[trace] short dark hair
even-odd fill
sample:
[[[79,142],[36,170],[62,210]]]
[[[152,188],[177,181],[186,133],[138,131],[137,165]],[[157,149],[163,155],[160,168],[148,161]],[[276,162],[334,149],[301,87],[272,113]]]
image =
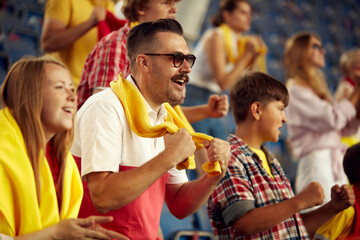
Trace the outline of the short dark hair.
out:
[[[254,102],[259,102],[262,106],[266,106],[266,104],[273,100],[281,101],[287,106],[289,99],[289,94],[287,89],[283,83],[267,74],[259,72],[250,72],[246,74],[234,84],[230,90],[231,109],[236,123],[242,122],[246,119],[248,112],[251,106]]]
[[[154,36],[159,32],[170,32],[175,33],[183,37],[183,29],[179,22],[173,19],[160,19],[155,21],[142,23],[132,28],[129,32],[127,39],[126,45],[127,55],[130,62],[130,67],[135,63],[136,57],[139,53],[143,53],[145,50],[147,51],[151,50],[152,46],[156,45],[156,42],[154,42]]]
[[[351,184],[355,183],[360,182],[360,143],[358,143],[348,148],[344,156],[343,163],[343,167],[346,174]]]

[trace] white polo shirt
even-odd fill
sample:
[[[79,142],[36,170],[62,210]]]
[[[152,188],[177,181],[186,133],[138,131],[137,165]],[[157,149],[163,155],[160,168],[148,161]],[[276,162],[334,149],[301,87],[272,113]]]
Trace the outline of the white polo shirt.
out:
[[[128,123],[121,103],[112,89],[106,89],[90,97],[79,110],[75,119],[75,135],[74,142],[71,148],[71,153],[76,156],[81,157],[81,175],[85,181],[87,173],[105,171],[118,172],[120,168],[129,168],[138,167],[155,157],[165,149],[163,137],[155,138],[144,138],[137,135],[132,131]],[[167,114],[163,105],[156,113],[144,99],[149,116],[150,124],[155,125],[163,122]],[[188,181],[185,170],[179,171],[175,167],[169,171],[170,176],[166,184],[176,184]],[[128,80],[135,84],[129,75]]]

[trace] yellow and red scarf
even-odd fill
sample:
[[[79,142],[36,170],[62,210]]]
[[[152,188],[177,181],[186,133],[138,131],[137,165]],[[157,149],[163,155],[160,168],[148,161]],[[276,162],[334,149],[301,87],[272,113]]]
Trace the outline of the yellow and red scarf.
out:
[[[8,108],[0,110],[0,181],[1,185],[0,202],[0,233],[12,236],[18,236],[38,231],[44,228],[58,223],[61,219],[76,218],[78,214],[83,194],[83,190],[80,175],[72,155],[69,153],[67,159],[67,164],[64,175],[61,212],[59,210],[55,188],[50,168],[45,158],[40,163],[39,170],[41,185],[41,190],[40,194],[41,200],[39,205],[37,194],[33,170],[29,159],[27,153],[23,137],[19,127]]]

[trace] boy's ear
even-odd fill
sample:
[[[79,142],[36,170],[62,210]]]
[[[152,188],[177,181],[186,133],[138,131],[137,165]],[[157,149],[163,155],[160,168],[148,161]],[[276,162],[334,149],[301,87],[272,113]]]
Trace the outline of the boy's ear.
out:
[[[261,115],[261,112],[262,108],[260,103],[259,102],[255,102],[251,104],[250,108],[250,112],[252,116],[255,120],[259,120]]]
[[[146,9],[144,8],[140,8],[142,9],[137,10],[137,14],[140,16],[144,16],[146,13]]]

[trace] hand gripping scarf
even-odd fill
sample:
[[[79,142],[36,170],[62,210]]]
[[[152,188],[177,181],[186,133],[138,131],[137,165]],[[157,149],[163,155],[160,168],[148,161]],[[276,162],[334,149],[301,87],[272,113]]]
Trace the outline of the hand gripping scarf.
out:
[[[167,112],[167,116],[163,123],[153,126],[151,126],[143,97],[137,88],[130,82],[126,80],[119,74],[119,80],[110,82],[110,86],[118,97],[123,106],[126,117],[133,132],[142,137],[151,138],[161,137],[167,133],[176,133],[181,128],[186,128],[190,134],[197,148],[198,149],[203,147],[202,142],[206,140],[210,141],[214,138],[202,133],[196,133],[193,129],[180,108],[180,106],[175,106],[173,109],[169,103],[163,103]],[[213,162],[207,162],[202,165],[204,171],[207,173],[208,177],[213,176],[218,176],[221,172],[220,163],[217,161]],[[178,170],[187,169],[194,169],[195,167],[194,155],[176,166]]]
[[[228,61],[234,64],[236,62],[238,58],[244,54],[245,49],[245,45],[249,38],[248,36],[242,36],[241,34],[237,34],[238,41],[237,43],[237,47],[238,51],[237,56],[234,56],[234,50],[232,42],[233,42],[233,36],[234,32],[229,26],[225,24],[221,24],[219,28],[220,28],[224,35],[225,41],[225,47],[227,55]],[[266,47],[264,48],[260,48],[256,50],[260,55],[257,59],[255,63],[259,71],[266,73],[267,72],[266,65],[266,57],[267,49]]]

